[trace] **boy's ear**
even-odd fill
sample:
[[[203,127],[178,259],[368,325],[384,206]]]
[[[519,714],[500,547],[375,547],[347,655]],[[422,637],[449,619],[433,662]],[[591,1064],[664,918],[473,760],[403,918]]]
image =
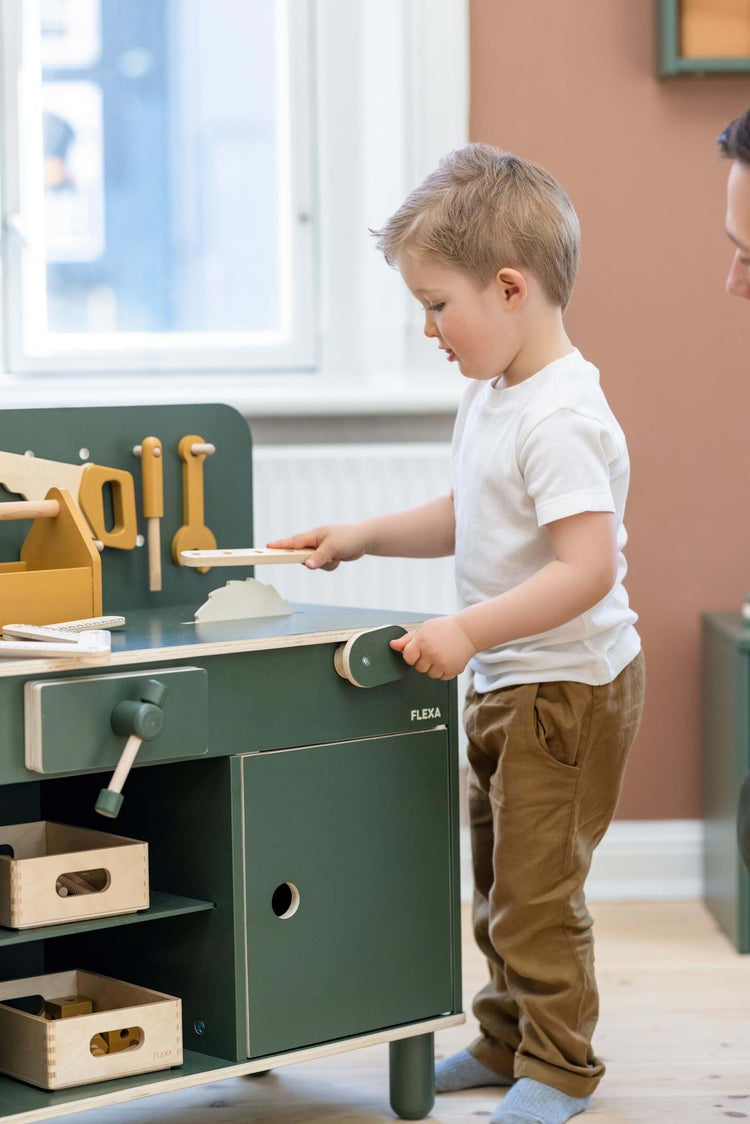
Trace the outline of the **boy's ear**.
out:
[[[497,272],[495,279],[507,311],[514,311],[522,306],[528,295],[528,286],[522,273],[515,269],[504,267]]]

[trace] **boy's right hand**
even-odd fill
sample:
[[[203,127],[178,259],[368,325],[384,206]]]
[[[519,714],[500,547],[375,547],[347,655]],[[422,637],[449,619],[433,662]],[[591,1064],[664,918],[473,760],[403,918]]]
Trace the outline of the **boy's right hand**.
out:
[[[360,527],[356,524],[343,524],[322,526],[289,537],[268,542],[266,546],[273,549],[311,549],[315,552],[302,564],[311,569],[319,568],[329,571],[335,570],[341,561],[352,561],[361,558],[366,550],[366,543]]]

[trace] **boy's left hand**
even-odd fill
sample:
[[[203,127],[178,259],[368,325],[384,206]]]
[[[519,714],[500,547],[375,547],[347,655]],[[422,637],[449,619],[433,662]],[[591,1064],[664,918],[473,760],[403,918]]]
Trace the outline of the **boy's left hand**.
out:
[[[425,622],[403,636],[390,642],[391,648],[401,652],[406,662],[417,670],[436,679],[450,680],[462,672],[477,650],[467,634],[455,616],[447,616]]]

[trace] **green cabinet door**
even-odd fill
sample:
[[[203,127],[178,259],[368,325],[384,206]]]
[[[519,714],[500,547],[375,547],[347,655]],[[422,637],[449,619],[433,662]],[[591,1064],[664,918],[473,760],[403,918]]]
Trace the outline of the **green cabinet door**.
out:
[[[453,925],[458,922],[451,891],[451,827],[449,788],[449,741],[446,729],[246,756],[241,759],[244,808],[249,1057],[255,1057],[416,1021],[452,1011],[453,959]]]

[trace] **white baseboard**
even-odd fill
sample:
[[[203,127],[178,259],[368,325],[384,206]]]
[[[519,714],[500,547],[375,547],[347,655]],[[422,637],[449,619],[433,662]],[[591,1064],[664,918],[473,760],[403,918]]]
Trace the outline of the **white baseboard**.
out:
[[[585,885],[588,900],[673,900],[698,898],[702,896],[702,867],[703,823],[698,820],[668,820],[664,821],[614,821],[594,855],[590,876]],[[473,884],[470,855],[469,828],[461,828],[461,885],[463,901],[471,901]]]

